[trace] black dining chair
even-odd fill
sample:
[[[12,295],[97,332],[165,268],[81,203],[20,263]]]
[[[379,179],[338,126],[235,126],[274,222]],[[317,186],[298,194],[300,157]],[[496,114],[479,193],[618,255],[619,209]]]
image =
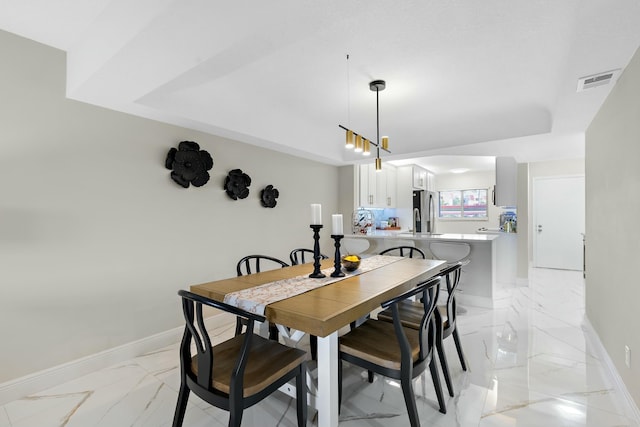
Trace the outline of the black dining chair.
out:
[[[395,247],[388,248],[380,252],[379,255],[390,255],[401,256],[410,258],[419,257],[423,259],[427,259],[425,253],[420,249],[413,246],[397,246]],[[369,314],[361,319],[350,324],[352,330],[354,328],[365,319],[371,318]]]
[[[412,246],[395,246],[397,247],[392,247],[384,250],[379,253],[381,255],[393,255],[407,257],[411,258],[418,257],[423,259],[427,259],[425,253],[420,249],[416,247]]]
[[[457,306],[456,295],[462,272],[462,268],[471,261],[468,259],[455,263],[449,270],[444,272],[446,275],[446,282],[448,294],[446,304],[437,306],[437,312],[441,326],[440,332],[440,338],[437,343],[439,354],[444,354],[444,350],[442,346],[443,339],[453,335],[454,341],[462,369],[466,371],[467,367],[457,327]]]
[[[467,367],[456,323],[456,292],[458,287],[463,266],[469,263],[469,260],[463,260],[450,265],[444,270],[439,273],[445,280],[447,288],[447,297],[446,304],[437,305],[435,313],[435,317],[437,326],[436,344],[438,355],[450,396],[454,396],[454,391],[445,351],[443,345],[443,340],[452,335],[463,371],[467,371]],[[400,317],[404,326],[416,329],[420,327],[422,311],[422,303],[418,301],[407,301],[399,304],[399,309]],[[392,322],[393,318],[390,310],[385,310],[377,314],[378,319],[383,321]]]
[[[282,268],[290,266],[286,262],[274,257],[266,255],[248,255],[239,260],[236,266],[237,276],[247,275],[260,272],[264,269],[269,270],[276,268]]]
[[[190,391],[208,403],[230,412],[228,426],[240,427],[244,409],[251,407],[265,398],[289,381],[295,378],[296,388],[297,427],[306,426],[307,412],[307,400],[305,352],[262,337],[253,333],[254,321],[263,322],[265,318],[230,305],[205,298],[182,289],[178,293],[182,300],[185,328],[180,347],[180,387],[172,427],[182,427]],[[202,308],[203,304],[233,314],[246,320],[247,328],[245,333],[214,345],[205,327]]]
[[[289,257],[292,265],[304,264],[308,262],[314,262],[314,251],[310,249],[302,248],[298,248],[291,251]],[[329,257],[321,253],[320,254],[321,259],[328,259]]]
[[[241,276],[261,272],[263,269],[268,270],[287,267],[290,265],[277,258],[266,255],[249,255],[242,258],[238,261],[236,266],[237,276]],[[277,341],[279,336],[277,328],[274,323],[269,323],[269,338]],[[235,334],[239,335],[246,324],[241,318],[236,318],[236,325]]]
[[[391,310],[393,322],[371,319],[339,338],[339,406],[342,400],[342,362],[347,362],[384,376],[400,381],[411,427],[420,426],[412,380],[422,374],[429,367],[437,398],[440,412],[446,414],[446,405],[440,383],[436,361],[433,355],[436,336],[436,325],[434,313],[439,291],[441,277],[437,276],[421,283],[404,293],[382,303],[381,308]],[[422,306],[422,317],[419,329],[408,328],[402,324],[399,311],[399,304],[415,296],[421,297],[426,302]]]

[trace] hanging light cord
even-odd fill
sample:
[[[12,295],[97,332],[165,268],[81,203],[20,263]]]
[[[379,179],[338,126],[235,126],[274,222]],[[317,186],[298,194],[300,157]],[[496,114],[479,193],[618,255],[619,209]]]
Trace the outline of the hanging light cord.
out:
[[[347,65],[347,115],[348,119],[347,121],[349,128],[350,126],[350,79],[349,54],[346,55]]]
[[[377,86],[376,89],[376,118],[377,130],[376,128],[377,134],[376,132],[377,139],[376,137],[377,156],[379,159],[380,155],[380,145],[379,124],[379,90]]]

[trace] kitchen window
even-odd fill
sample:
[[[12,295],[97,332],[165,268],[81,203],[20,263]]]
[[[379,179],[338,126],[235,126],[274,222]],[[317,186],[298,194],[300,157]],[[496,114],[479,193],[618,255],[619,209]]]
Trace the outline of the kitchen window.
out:
[[[468,189],[466,190],[448,190],[439,192],[439,218],[444,219],[488,219],[488,207],[487,203],[488,189]]]

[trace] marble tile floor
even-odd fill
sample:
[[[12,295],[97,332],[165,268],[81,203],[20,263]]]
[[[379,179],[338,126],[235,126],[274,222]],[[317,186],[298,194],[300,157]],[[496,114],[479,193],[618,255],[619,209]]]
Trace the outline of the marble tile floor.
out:
[[[584,324],[584,284],[580,272],[532,269],[529,287],[515,287],[503,290],[493,310],[470,307],[458,320],[463,345],[470,370],[462,372],[452,339],[447,339],[445,345],[456,392],[455,397],[447,397],[447,415],[439,414],[429,371],[414,382],[422,425],[439,427],[576,426],[610,427],[619,426],[640,427],[637,419],[594,349]],[[176,344],[7,404],[0,408],[0,427],[109,427],[132,426],[158,427],[171,425],[179,384]],[[360,368],[346,366],[340,426],[406,427],[408,420],[401,391],[397,383],[379,376],[370,385]],[[295,426],[295,401],[277,391],[269,398],[245,412],[242,426]],[[184,427],[227,426],[228,415],[191,395]],[[227,317],[211,333],[221,339],[233,334],[234,318]],[[317,425],[316,412],[309,407],[309,425]]]

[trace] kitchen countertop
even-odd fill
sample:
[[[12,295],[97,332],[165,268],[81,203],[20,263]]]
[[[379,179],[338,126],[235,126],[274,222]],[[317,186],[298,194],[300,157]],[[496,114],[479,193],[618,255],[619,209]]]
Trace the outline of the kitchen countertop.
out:
[[[368,255],[377,254],[386,249],[401,245],[415,246],[423,251],[427,258],[438,258],[452,262],[462,259],[468,259],[472,262],[465,266],[465,271],[460,280],[460,289],[464,291],[458,297],[461,304],[489,308],[493,307],[494,290],[497,286],[499,274],[498,270],[499,264],[498,250],[503,240],[512,240],[502,238],[502,234],[484,233],[413,233],[406,230],[402,231],[375,230],[370,234],[355,234],[345,235],[342,248],[346,253],[354,253]]]
[[[499,228],[480,228],[475,232],[482,234],[488,234],[509,235],[516,235],[517,233],[513,231],[509,232],[504,231]]]
[[[355,234],[345,235],[345,238],[384,239],[389,239],[391,238],[409,240],[433,240],[456,241],[474,241],[478,242],[485,241],[493,241],[501,236],[498,234],[492,234],[488,233],[478,234],[473,233],[465,234],[450,233],[438,234],[419,233],[413,234],[412,232],[404,231],[393,231],[377,230],[369,234]]]

